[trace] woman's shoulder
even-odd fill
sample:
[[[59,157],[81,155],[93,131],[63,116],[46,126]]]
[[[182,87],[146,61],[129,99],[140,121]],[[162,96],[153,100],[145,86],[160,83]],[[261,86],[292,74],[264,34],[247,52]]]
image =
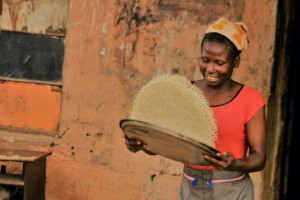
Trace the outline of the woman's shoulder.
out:
[[[262,94],[256,89],[252,87],[247,85],[243,85],[243,87],[241,91],[241,94],[247,99],[251,101],[252,100],[256,99],[260,99],[264,101]]]
[[[256,89],[252,87],[247,85],[243,85],[243,89],[242,89],[245,93],[254,94],[260,94],[260,92]]]

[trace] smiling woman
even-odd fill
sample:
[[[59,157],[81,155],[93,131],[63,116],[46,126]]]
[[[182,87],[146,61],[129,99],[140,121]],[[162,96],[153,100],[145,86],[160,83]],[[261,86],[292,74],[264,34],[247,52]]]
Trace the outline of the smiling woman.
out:
[[[184,168],[184,176],[181,183],[179,199],[183,200],[188,199],[241,199],[254,200],[253,184],[248,173],[262,170],[265,164],[265,135],[266,131],[265,108],[265,102],[261,95],[255,90],[241,83],[236,82],[232,78],[232,71],[240,65],[240,55],[241,51],[247,48],[249,43],[246,24],[242,23],[233,23],[225,19],[221,19],[209,26],[201,44],[201,58],[199,62],[200,71],[204,78],[201,80],[194,81],[194,84],[204,92],[204,94],[213,110],[217,125],[218,135],[216,145],[216,149],[223,153],[218,154],[220,160],[207,156],[203,156],[211,165],[211,167],[187,164]],[[193,184],[196,179],[199,184]],[[205,189],[206,193],[200,191]],[[214,190],[206,190],[212,188]]]
[[[238,67],[240,63],[240,52],[248,47],[247,26],[243,23],[233,23],[225,19],[221,19],[209,26],[201,44],[201,58],[199,64],[200,71],[205,78],[191,82],[204,93],[202,94],[212,109],[217,128],[217,135],[213,146],[221,153],[217,153],[217,157],[212,157],[208,155],[200,155],[209,165],[184,163],[183,175],[180,186],[179,195],[179,200],[204,199],[208,199],[221,200],[225,199],[240,200],[254,200],[254,191],[252,181],[248,173],[262,170],[264,168],[266,159],[265,146],[266,129],[265,108],[265,102],[260,93],[254,89],[233,80],[232,75],[234,68]],[[125,141],[128,149],[133,152],[144,150],[144,145],[142,141],[132,140],[125,137]],[[172,116],[175,118],[173,128],[177,123],[178,116],[183,114],[178,112],[174,113],[166,112],[167,116]],[[198,128],[195,132],[194,137],[202,138],[199,136],[202,128]],[[169,92],[176,86],[171,86],[161,94]],[[196,112],[196,109],[186,108],[190,114]],[[173,93],[171,99],[176,99],[178,92]],[[191,117],[196,123],[200,123],[199,119]],[[210,123],[207,123],[200,127],[208,127]],[[148,95],[146,101],[154,96]],[[185,100],[186,105],[189,106],[188,100]],[[174,101],[168,101],[167,105],[172,103]],[[161,111],[161,107],[158,107],[158,111]],[[163,116],[159,114],[159,120]],[[151,155],[151,152],[144,151]],[[162,98],[158,98],[159,103]],[[153,114],[149,108],[149,113]]]

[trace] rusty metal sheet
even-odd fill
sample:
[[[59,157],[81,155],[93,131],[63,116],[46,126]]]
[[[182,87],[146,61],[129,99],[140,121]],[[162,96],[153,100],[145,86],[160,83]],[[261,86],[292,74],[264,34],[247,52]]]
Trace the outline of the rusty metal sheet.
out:
[[[68,0],[3,0],[2,10],[2,14],[0,16],[0,29],[12,31],[17,31],[33,33],[42,34],[60,35],[64,35],[66,31],[67,17]]]
[[[58,128],[61,100],[61,92],[58,86],[51,86],[42,84],[26,83],[17,82],[9,81],[0,82],[0,128],[3,127],[3,128],[7,127],[16,128],[27,130],[43,131],[48,132],[56,132]]]

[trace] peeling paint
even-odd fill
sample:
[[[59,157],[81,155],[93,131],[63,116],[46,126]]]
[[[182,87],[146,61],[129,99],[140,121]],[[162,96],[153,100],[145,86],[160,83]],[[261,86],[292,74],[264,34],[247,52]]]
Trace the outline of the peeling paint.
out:
[[[22,0],[15,1],[13,0],[4,0],[4,2],[8,5],[9,9],[9,12],[12,25],[12,29],[15,30],[16,30],[16,26],[18,19],[19,11],[22,1]]]
[[[103,57],[105,54],[106,48],[104,47],[102,47],[100,53]]]
[[[29,32],[39,34],[43,33],[55,35],[63,35],[66,33],[67,15],[67,8],[68,0],[58,0],[60,1],[53,0],[49,1],[39,0],[3,0],[3,5],[2,14],[0,15],[0,19],[1,29],[15,31]],[[52,27],[51,29],[48,27]]]
[[[107,23],[105,22],[106,23],[102,23],[102,33],[107,33]]]

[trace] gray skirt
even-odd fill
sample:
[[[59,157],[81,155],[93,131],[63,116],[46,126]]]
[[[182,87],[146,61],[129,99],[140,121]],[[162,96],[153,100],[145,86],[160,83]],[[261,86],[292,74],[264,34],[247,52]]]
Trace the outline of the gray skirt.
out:
[[[191,168],[184,166],[184,173],[180,184],[179,195],[179,200],[254,200],[254,195],[253,184],[248,174],[247,173],[244,177],[242,172],[229,171],[217,170],[199,170]],[[223,182],[225,180],[232,179],[236,178],[241,180],[238,180]],[[191,178],[197,178],[193,180]]]

